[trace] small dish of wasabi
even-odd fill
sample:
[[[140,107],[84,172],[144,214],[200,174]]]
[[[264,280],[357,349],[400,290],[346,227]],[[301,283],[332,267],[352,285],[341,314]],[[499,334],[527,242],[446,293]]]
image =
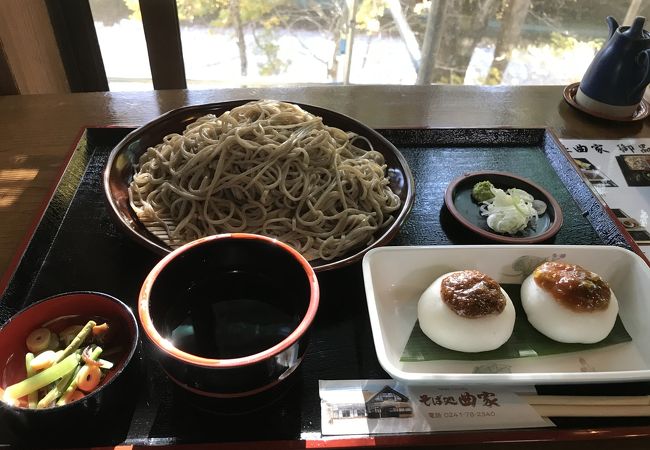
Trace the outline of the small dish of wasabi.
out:
[[[563,218],[560,206],[550,193],[540,186],[529,180],[510,173],[489,171],[466,173],[448,185],[445,195],[445,205],[453,217],[468,230],[486,239],[497,242],[519,244],[529,244],[547,241],[557,234],[563,222]]]

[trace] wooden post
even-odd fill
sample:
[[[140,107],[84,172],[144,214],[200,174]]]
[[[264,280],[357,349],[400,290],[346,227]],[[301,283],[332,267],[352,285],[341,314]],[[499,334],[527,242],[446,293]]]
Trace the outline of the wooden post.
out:
[[[61,93],[70,92],[69,86],[45,2],[41,0],[3,0],[0,4],[0,44],[3,50],[6,64],[4,71],[0,62],[0,77],[5,85],[9,71],[16,87],[13,93],[28,94]]]
[[[109,87],[89,1],[90,0],[45,0],[61,57],[65,70],[71,92],[85,92],[108,91]]]
[[[183,89],[187,88],[177,9],[175,0],[139,0],[145,37],[146,41],[154,89]]]
[[[20,94],[15,80],[8,63],[5,52],[0,42],[0,95],[11,95]]]

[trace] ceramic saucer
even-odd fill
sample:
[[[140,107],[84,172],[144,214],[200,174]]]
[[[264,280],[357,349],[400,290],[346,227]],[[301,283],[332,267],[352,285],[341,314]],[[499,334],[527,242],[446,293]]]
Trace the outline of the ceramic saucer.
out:
[[[627,118],[615,117],[590,110],[581,105],[576,102],[575,97],[580,83],[576,82],[565,87],[563,94],[565,101],[570,105],[575,108],[592,116],[607,120],[627,122],[637,121],[645,119],[650,113],[650,106],[647,101],[643,99],[632,116]]]
[[[471,232],[491,241],[512,244],[532,244],[547,241],[557,234],[563,222],[563,216],[560,206],[550,193],[538,185],[529,180],[509,173],[489,171],[466,173],[449,183],[445,195],[444,202],[451,215],[464,227]],[[487,224],[487,219],[480,212],[479,205],[471,198],[472,187],[479,181],[490,181],[495,187],[503,189],[514,188],[521,189],[531,194],[534,198],[545,202],[547,206],[546,212],[540,215],[535,225],[527,227],[525,230],[514,235],[500,234],[491,229]]]

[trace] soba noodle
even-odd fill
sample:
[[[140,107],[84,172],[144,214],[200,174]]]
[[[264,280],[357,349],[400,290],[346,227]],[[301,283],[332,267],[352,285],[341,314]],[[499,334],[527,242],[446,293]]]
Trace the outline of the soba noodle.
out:
[[[373,150],[366,150],[354,144],[361,139],[371,148],[370,142],[363,137],[324,125],[322,119],[288,103],[265,100],[244,104],[218,116],[207,115],[190,124],[183,133],[166,135],[161,143],[148,149],[142,156],[129,188],[130,205],[146,227],[173,248],[207,235],[229,232],[248,232],[274,237],[292,246],[308,259],[332,259],[355,247],[373,242],[373,233],[393,221],[391,213],[399,207],[401,199],[390,190],[382,154]]]

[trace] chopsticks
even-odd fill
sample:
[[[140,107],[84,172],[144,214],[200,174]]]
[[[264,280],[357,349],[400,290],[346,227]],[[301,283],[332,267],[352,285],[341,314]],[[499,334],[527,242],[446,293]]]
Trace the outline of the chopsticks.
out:
[[[543,417],[635,417],[650,416],[650,396],[579,396],[551,395],[517,394],[528,403]]]
[[[628,406],[624,405],[618,406],[597,406],[575,405],[531,405],[541,417],[548,417],[638,417],[643,417],[650,416],[650,406],[632,405]]]

